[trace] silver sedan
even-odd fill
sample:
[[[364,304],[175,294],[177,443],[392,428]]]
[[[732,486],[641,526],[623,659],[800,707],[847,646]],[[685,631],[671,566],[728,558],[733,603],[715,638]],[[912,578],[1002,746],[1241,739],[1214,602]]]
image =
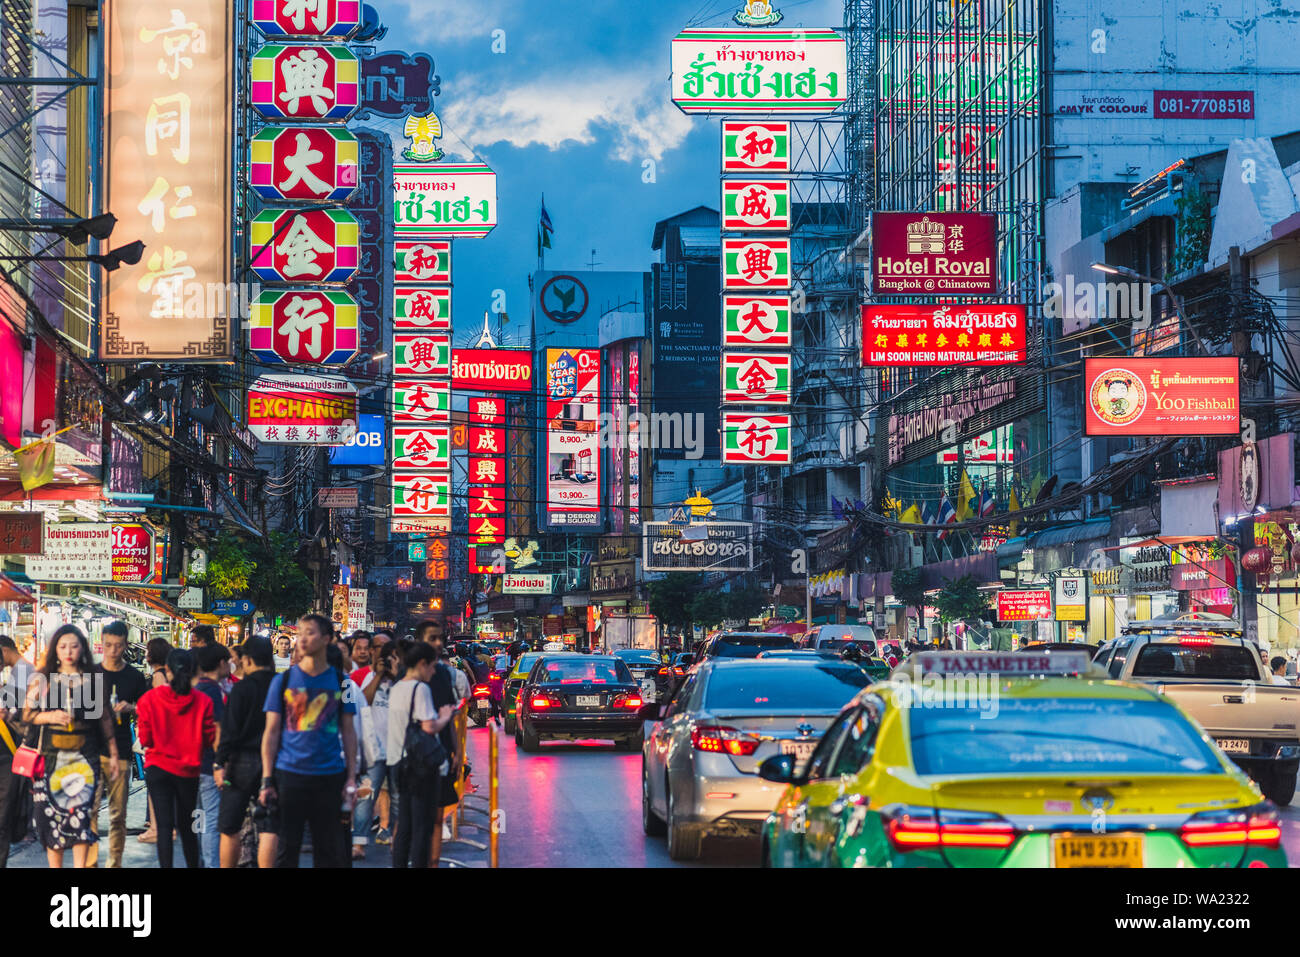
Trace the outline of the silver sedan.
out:
[[[700,664],[669,705],[650,706],[642,713],[658,718],[644,737],[642,781],[643,828],[649,836],[667,833],[669,857],[678,860],[697,858],[706,834],[757,835],[760,825],[775,806],[785,787],[759,779],[758,768],[768,756],[791,753],[800,767],[812,753],[821,734],[840,710],[871,679],[852,663],[811,657],[807,660],[715,659]]]

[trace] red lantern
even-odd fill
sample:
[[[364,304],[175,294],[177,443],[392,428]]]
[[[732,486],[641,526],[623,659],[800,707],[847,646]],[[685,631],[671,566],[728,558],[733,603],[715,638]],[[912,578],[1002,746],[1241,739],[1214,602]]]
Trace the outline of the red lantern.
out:
[[[1244,570],[1256,573],[1263,571],[1271,567],[1272,559],[1272,553],[1267,547],[1257,546],[1246,551],[1241,558],[1241,565]]]

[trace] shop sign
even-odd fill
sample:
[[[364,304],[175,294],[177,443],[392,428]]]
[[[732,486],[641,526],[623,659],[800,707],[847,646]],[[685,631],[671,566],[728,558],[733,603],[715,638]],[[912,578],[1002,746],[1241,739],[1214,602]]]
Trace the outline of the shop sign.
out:
[[[1088,616],[1088,600],[1087,577],[1080,575],[1061,575],[1056,577],[1054,584],[1055,606],[1055,621],[1086,621]]]
[[[836,31],[824,28],[788,29],[773,27],[744,29],[688,28],[677,35],[671,43],[672,101],[687,114],[788,113],[826,114],[835,111],[848,97],[846,42]]]
[[[153,531],[147,526],[139,524],[118,524],[111,527],[111,546],[112,580],[116,582],[140,584],[150,582],[154,576],[155,553]]]
[[[1051,592],[1046,590],[1002,590],[997,593],[997,613],[999,621],[1051,620],[1052,616],[1052,599]]]
[[[248,394],[248,430],[261,442],[270,444],[335,445],[344,443],[357,432],[357,388],[348,380],[309,375],[267,375],[259,378],[250,386]]]
[[[996,305],[928,306],[887,304],[861,306],[863,362],[865,366],[903,366],[1000,365],[1023,363],[1026,359],[1027,339],[1026,307],[1022,305]]]
[[[266,200],[288,200],[310,202],[342,202],[352,194],[358,183],[359,143],[355,135],[341,127],[331,126],[306,127],[277,127],[267,126],[257,133],[250,142],[249,184],[259,196]]]
[[[791,186],[789,180],[726,179],[721,181],[722,222],[721,227],[723,231],[788,231],[791,227]]]
[[[792,169],[790,152],[791,124],[787,121],[773,121],[722,120],[722,173],[788,172]]]
[[[551,574],[506,574],[502,580],[502,594],[527,595],[550,595],[554,593],[553,581],[555,576]]]
[[[642,566],[647,571],[747,571],[753,568],[752,524],[741,522],[705,522],[682,526],[666,522],[645,523],[642,548]]]
[[[1119,435],[1137,437],[1157,437],[1181,435],[1236,435],[1240,428],[1239,361],[1237,357],[1215,358],[1145,358],[1105,357],[1085,359],[1084,378],[1085,431],[1087,435]]]
[[[1221,558],[1198,563],[1186,562],[1171,566],[1170,585],[1171,589],[1177,591],[1192,591],[1216,589],[1235,586],[1235,568],[1232,562],[1225,558]]]
[[[341,39],[349,38],[362,24],[362,0],[251,0],[251,21],[266,36],[318,37],[322,36]]]
[[[9,511],[0,513],[0,555],[41,555],[44,547],[44,513],[40,511]]]
[[[791,242],[788,237],[775,238],[740,237],[722,239],[723,270],[722,277],[724,290],[771,289],[788,289],[792,285]]]
[[[914,295],[937,296],[966,295],[994,295],[997,290],[997,218],[993,214],[941,212],[923,213],[877,212],[872,215],[872,242],[873,246],[872,295]]]
[[[722,402],[731,404],[788,405],[791,401],[791,383],[792,361],[790,354],[767,353],[724,352],[722,358]]]
[[[490,391],[531,392],[533,387],[533,360],[531,350],[484,349],[454,349],[451,372],[453,387],[457,389]]]
[[[299,364],[333,365],[347,362],[358,353],[358,311],[356,302],[347,292],[301,289],[283,291],[262,290],[254,303],[249,323],[249,349],[259,358],[270,364],[294,363]]]
[[[496,226],[497,206],[496,174],[487,165],[480,163],[438,164],[430,166],[394,164],[392,193],[394,234],[397,239],[422,239],[484,238]]]
[[[451,384],[445,380],[395,379],[393,391],[393,421],[414,423],[449,422],[451,417]]]
[[[265,209],[258,213],[249,223],[249,242],[254,254],[251,268],[259,278],[268,282],[307,282],[346,283],[357,270],[360,259],[359,223],[352,214],[343,209],[309,209],[303,210]]]
[[[723,443],[722,456],[725,464],[760,464],[789,465],[792,460],[791,440],[792,418],[789,414],[754,414],[735,412],[724,412],[722,418]]]
[[[345,121],[357,109],[360,89],[359,60],[348,47],[340,45],[293,45],[267,44],[252,55],[250,101],[252,106],[264,119]]]
[[[395,376],[428,377],[444,377],[450,375],[451,355],[451,337],[447,335],[427,335],[408,333],[393,333],[393,367]]]
[[[392,469],[435,470],[450,470],[450,429],[445,426],[407,426],[395,425],[393,429],[392,448]]]
[[[398,241],[393,243],[395,265],[393,278],[396,283],[451,283],[451,243],[447,241],[420,240],[416,241]]]
[[[791,325],[791,301],[789,295],[768,296],[724,295],[723,300],[723,346],[775,348],[789,348],[792,342]]]
[[[393,289],[394,300],[393,329],[411,332],[451,329],[451,288],[444,286],[421,286],[399,285]]]
[[[404,516],[417,518],[432,517],[450,517],[451,484],[449,473],[416,474],[392,473],[392,515],[400,517]]]

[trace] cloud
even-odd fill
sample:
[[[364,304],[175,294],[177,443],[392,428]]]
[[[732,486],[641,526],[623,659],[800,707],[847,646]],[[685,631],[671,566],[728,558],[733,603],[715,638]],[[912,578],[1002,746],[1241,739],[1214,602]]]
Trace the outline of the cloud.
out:
[[[444,125],[465,140],[480,148],[503,142],[519,148],[536,145],[556,151],[568,144],[591,145],[603,134],[612,137],[611,155],[618,160],[638,163],[646,157],[658,161],[667,152],[679,146],[690,132],[693,123],[670,102],[668,76],[651,67],[622,66],[589,72],[584,75],[559,74],[492,90],[480,84],[458,85],[442,106]]]
[[[507,0],[475,0],[471,2],[440,2],[435,13],[427,0],[385,0],[379,7],[381,21],[391,28],[384,42],[385,48],[414,50],[419,49],[438,50],[442,44],[478,38],[482,39],[486,50],[493,30],[503,26],[508,13],[515,5]]]

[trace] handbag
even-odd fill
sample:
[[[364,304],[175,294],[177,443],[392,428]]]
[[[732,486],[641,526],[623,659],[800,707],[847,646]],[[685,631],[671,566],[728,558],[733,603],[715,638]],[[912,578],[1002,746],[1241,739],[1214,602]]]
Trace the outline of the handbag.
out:
[[[404,755],[403,762],[407,769],[418,777],[432,777],[439,773],[448,756],[445,748],[438,735],[425,732],[419,725],[413,722],[414,697],[418,691],[418,685],[412,692],[404,741]]]
[[[29,728],[22,745],[16,748],[13,755],[11,770],[14,775],[26,778],[33,779],[43,776],[44,770],[44,757],[40,751],[29,743],[33,738],[37,729],[34,725]]]

